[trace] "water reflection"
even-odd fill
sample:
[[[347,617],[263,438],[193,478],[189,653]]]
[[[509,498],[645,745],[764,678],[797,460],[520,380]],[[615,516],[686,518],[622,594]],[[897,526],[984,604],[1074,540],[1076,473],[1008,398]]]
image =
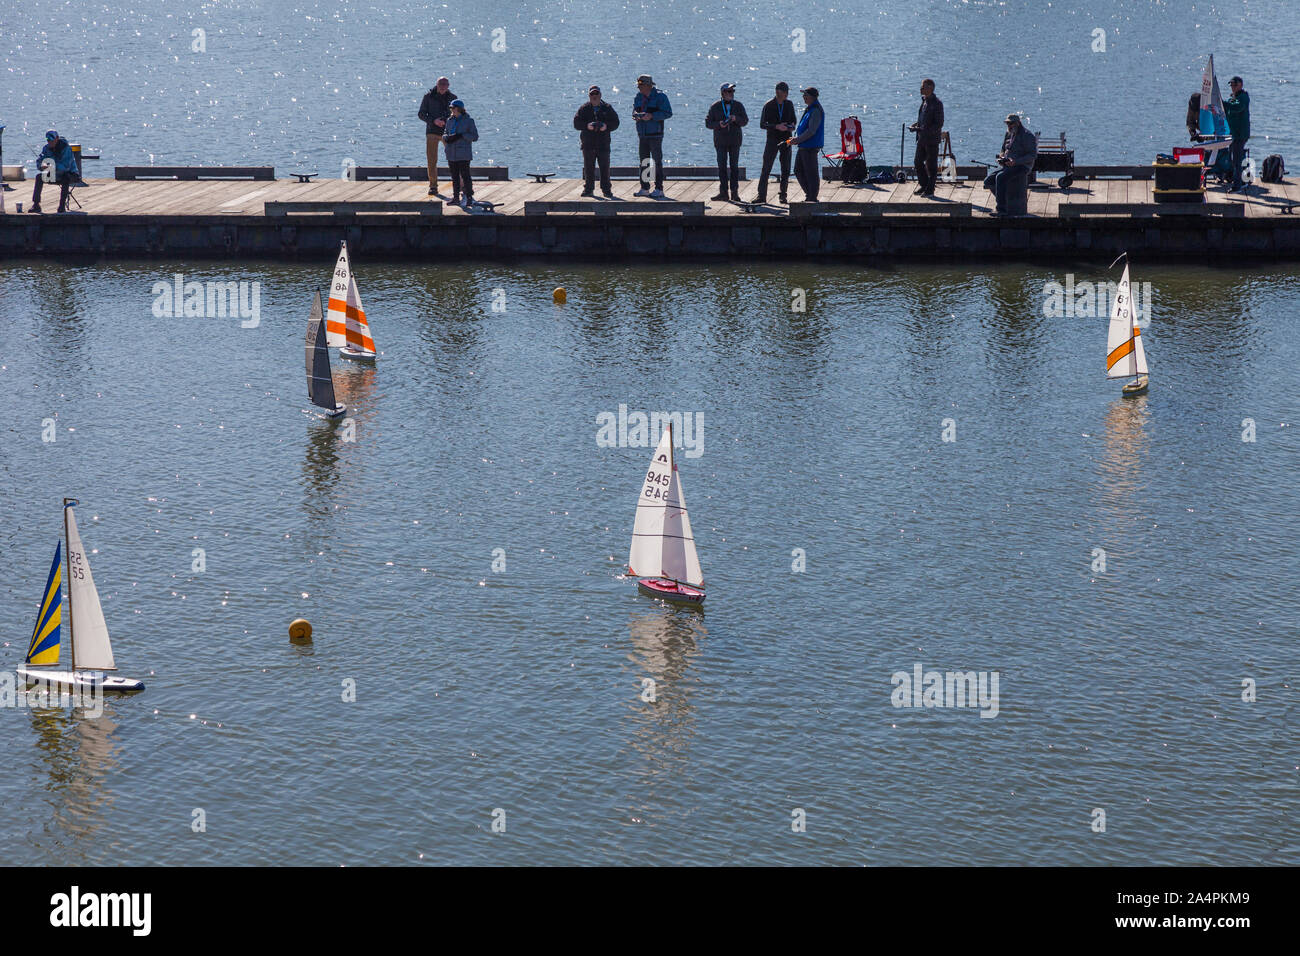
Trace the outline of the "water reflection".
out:
[[[54,831],[58,843],[98,842],[98,835],[104,826],[104,818],[113,801],[111,793],[105,787],[105,777],[120,770],[120,747],[115,735],[118,726],[111,716],[110,704],[106,701],[104,714],[96,719],[89,719],[83,710],[46,708],[30,710],[31,725],[36,737],[36,749],[47,765],[46,791],[55,796],[52,822],[47,829]],[[90,858],[96,854],[72,853],[74,859]]]
[[[630,659],[638,679],[651,678],[655,681],[655,703],[637,701],[628,713],[632,723],[630,747],[641,759],[633,774],[638,783],[631,796],[634,814],[661,807],[663,802],[657,798],[656,785],[661,777],[678,777],[689,773],[689,746],[694,733],[694,709],[691,700],[695,685],[690,673],[691,663],[698,652],[698,644],[707,634],[701,614],[693,611],[659,607],[653,610],[634,613],[628,620],[631,645]]]
[[[1099,463],[1101,485],[1098,495],[1103,513],[1112,524],[1107,530],[1107,540],[1114,541],[1132,530],[1133,521],[1138,517],[1136,497],[1143,487],[1142,466],[1148,444],[1145,428],[1150,416],[1146,394],[1131,398],[1115,398],[1105,414],[1103,441],[1104,454]]]

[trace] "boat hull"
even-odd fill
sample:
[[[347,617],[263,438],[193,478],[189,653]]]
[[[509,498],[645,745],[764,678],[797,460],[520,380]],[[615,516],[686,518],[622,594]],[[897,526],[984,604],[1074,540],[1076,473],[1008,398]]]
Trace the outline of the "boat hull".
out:
[[[17,674],[29,688],[80,693],[90,693],[98,689],[105,693],[136,693],[144,690],[145,686],[141,681],[89,671],[49,670],[26,668],[18,668]]]
[[[1144,375],[1138,378],[1136,381],[1128,383],[1122,387],[1122,394],[1125,398],[1147,393],[1149,383],[1148,376]]]
[[[373,363],[376,359],[376,353],[354,350],[345,346],[339,350],[338,354],[340,358],[355,361]]]
[[[639,592],[646,595],[675,603],[694,606],[701,606],[705,598],[705,592],[701,589],[696,588],[664,578],[647,578],[638,580],[637,584]]]

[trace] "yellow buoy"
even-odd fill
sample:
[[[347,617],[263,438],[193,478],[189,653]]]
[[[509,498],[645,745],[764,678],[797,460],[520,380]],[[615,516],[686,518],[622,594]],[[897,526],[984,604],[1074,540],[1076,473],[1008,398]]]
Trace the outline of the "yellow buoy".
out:
[[[567,295],[566,290],[562,287],[557,287],[553,293],[553,301],[557,304],[564,304],[567,300]]]
[[[306,619],[296,619],[289,626],[289,635],[291,643],[296,644],[310,644],[312,641],[312,626]]]

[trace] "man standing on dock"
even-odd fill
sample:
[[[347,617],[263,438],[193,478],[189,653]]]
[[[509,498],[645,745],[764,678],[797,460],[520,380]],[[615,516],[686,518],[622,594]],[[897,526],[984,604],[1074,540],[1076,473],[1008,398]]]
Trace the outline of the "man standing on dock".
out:
[[[725,83],[721,85],[720,99],[711,106],[705,120],[706,128],[712,129],[720,184],[719,193],[712,199],[722,201],[729,199],[734,202],[740,202],[739,189],[738,161],[743,138],[743,128],[749,121],[743,104],[734,99],[735,83]]]
[[[824,144],[824,112],[819,102],[819,91],[815,86],[801,90],[806,109],[799,121],[794,138],[787,139],[787,144],[797,146],[795,165],[795,175],[805,195],[805,202],[818,202],[820,177],[817,158]]]
[[[1242,176],[1246,143],[1250,135],[1249,95],[1245,90],[1241,76],[1234,76],[1229,84],[1232,96],[1224,103],[1224,110],[1231,137],[1230,153],[1233,170],[1233,182],[1230,192],[1241,192],[1246,187]]]
[[[449,88],[449,79],[445,76],[439,78],[436,83],[424,96],[417,117],[426,123],[426,154],[428,169],[429,186],[428,195],[438,195],[438,147],[442,140],[446,124],[450,114],[450,104],[456,98]]]
[[[607,198],[614,198],[610,176],[610,154],[611,132],[619,127],[620,120],[613,107],[603,101],[600,88],[594,85],[589,88],[589,101],[580,107],[574,118],[574,128],[580,131],[580,145],[584,160],[584,188],[581,196],[594,196],[595,165],[599,162],[602,194]]]
[[[633,112],[639,144],[639,156],[642,172],[641,188],[633,194],[658,199],[664,198],[663,185],[664,181],[662,147],[664,131],[664,121],[673,115],[668,97],[656,88],[651,76],[643,74],[637,78],[638,92],[634,98]],[[654,166],[654,190],[650,190],[645,164],[648,158]]]
[[[922,101],[918,111],[918,121],[910,127],[916,133],[916,145],[914,164],[919,184],[914,193],[924,196],[933,196],[938,175],[938,155],[944,121],[943,104],[935,94],[935,85],[933,79],[924,79],[920,89]]]
[[[768,181],[776,156],[780,156],[780,173],[779,202],[787,203],[787,194],[791,163],[791,147],[786,143],[791,131],[796,127],[797,119],[793,105],[788,99],[788,85],[782,80],[776,84],[774,97],[764,105],[760,119],[760,128],[767,131],[767,139],[764,149],[761,173],[758,186],[757,201],[761,204],[766,203]]]

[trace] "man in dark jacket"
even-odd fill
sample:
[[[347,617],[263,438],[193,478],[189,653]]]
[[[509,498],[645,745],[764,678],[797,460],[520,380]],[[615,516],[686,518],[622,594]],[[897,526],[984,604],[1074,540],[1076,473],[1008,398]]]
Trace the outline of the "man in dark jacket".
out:
[[[776,157],[780,157],[779,201],[786,204],[791,162],[791,148],[786,142],[797,123],[794,105],[788,99],[788,85],[783,81],[776,84],[774,97],[763,106],[760,119],[760,128],[767,131],[767,139],[764,149],[761,174],[759,181],[757,199],[758,203],[766,203],[768,181]]]
[[[933,196],[938,174],[938,156],[944,119],[943,103],[934,95],[935,87],[933,80],[926,78],[920,88],[922,99],[918,112],[918,121],[910,127],[916,133],[916,149],[914,159],[915,170],[919,183],[915,193],[924,196]]]
[[[706,117],[705,126],[712,129],[720,183],[719,193],[712,199],[739,202],[738,173],[739,154],[743,139],[743,128],[748,122],[747,114],[742,104],[734,99],[735,83],[725,83],[721,85],[720,99],[711,106]]]
[[[589,101],[579,108],[574,119],[574,128],[580,131],[580,145],[584,160],[584,183],[583,196],[594,196],[595,165],[599,162],[602,194],[607,198],[613,197],[610,175],[610,133],[618,128],[620,120],[612,105],[604,102],[599,87],[594,85],[589,88]]]
[[[786,143],[797,147],[795,162],[795,175],[805,195],[805,202],[818,202],[820,176],[817,158],[824,146],[824,112],[819,101],[819,91],[814,87],[807,87],[802,92],[805,108],[794,135]]]
[[[643,164],[648,159],[652,161],[654,169],[654,188],[651,192],[642,164],[643,176],[641,188],[633,195],[663,199],[663,164],[662,147],[664,132],[664,121],[672,117],[672,111],[668,96],[656,88],[651,76],[643,74],[637,80],[638,91],[634,99],[632,116],[635,121],[639,147],[639,157]]]
[[[450,115],[450,103],[457,98],[449,89],[449,79],[445,76],[438,79],[435,86],[428,91],[423,98],[417,117],[426,123],[426,153],[429,183],[429,195],[438,195],[438,148],[443,136],[446,123]]]
[[[65,212],[72,185],[78,178],[75,156],[68,141],[52,129],[46,132],[46,144],[37,158],[38,172],[35,179],[33,196],[30,213],[41,213],[40,200],[44,183],[43,172],[40,168],[42,163],[47,161],[52,167],[53,181],[60,186],[59,214]]]
[[[1230,192],[1241,192],[1245,187],[1242,173],[1246,143],[1250,136],[1249,95],[1244,89],[1242,78],[1234,75],[1229,84],[1232,95],[1224,103],[1224,110],[1231,138],[1230,152],[1233,171],[1233,183]]]
[[[984,185],[995,193],[996,206],[995,215],[1009,215],[1008,208],[1009,199],[1026,191],[1029,174],[1036,160],[1037,141],[1033,134],[1024,128],[1017,114],[1009,114],[1006,119],[1007,131],[997,161],[1000,168],[987,176]]]

